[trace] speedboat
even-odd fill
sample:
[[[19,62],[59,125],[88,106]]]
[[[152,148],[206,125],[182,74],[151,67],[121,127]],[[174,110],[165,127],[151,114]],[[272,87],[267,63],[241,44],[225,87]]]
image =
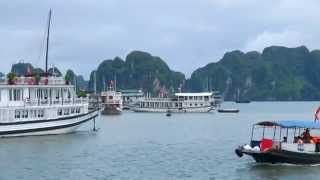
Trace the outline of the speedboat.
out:
[[[240,112],[240,110],[235,108],[231,108],[227,109],[226,108],[222,109],[218,109],[218,112],[221,113],[236,113]]]
[[[278,121],[265,121],[257,123],[252,126],[251,139],[250,144],[246,144],[238,147],[234,152],[240,157],[246,155],[251,156],[256,162],[261,163],[270,163],[274,164],[278,163],[301,164],[301,165],[308,164],[320,164],[320,136],[316,134],[317,130],[319,134],[320,122],[312,120],[280,120]],[[259,134],[261,138],[256,138],[257,134]],[[301,133],[302,131],[305,131],[302,136]]]

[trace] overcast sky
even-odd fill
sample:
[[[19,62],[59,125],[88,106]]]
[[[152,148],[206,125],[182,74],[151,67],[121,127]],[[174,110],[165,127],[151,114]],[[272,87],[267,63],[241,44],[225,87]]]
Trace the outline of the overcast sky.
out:
[[[139,50],[146,51],[165,60],[172,69],[182,72],[189,76],[193,70],[209,63],[218,61],[226,51],[236,50],[249,51],[256,50],[261,51],[264,47],[272,45],[282,45],[292,47],[305,45],[310,49],[320,49],[320,0],[314,0],[182,0],[51,0],[35,0],[31,1],[15,0],[0,0],[0,71],[8,72],[12,64],[22,59],[26,62],[30,62],[38,66],[44,67],[43,48],[44,34],[49,8],[53,10],[51,38],[51,46],[49,54],[49,64],[53,64],[64,71],[69,68],[73,69],[77,74],[83,74],[87,79],[91,70],[95,69],[102,60],[119,56],[124,59],[131,50]]]

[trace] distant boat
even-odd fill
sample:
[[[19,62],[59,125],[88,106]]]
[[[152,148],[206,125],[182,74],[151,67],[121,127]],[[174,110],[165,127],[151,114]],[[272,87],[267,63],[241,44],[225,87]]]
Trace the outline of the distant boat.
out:
[[[135,112],[160,112],[164,113],[168,111],[168,110],[172,113],[185,113],[190,112],[205,113],[213,111],[219,104],[218,105],[215,101],[214,94],[211,92],[203,92],[201,93],[175,93],[174,97],[170,98],[146,98],[137,102],[137,103],[130,108]]]
[[[218,109],[217,111],[220,113],[237,113],[241,111],[238,109],[230,108],[232,109]]]
[[[246,98],[240,98],[240,90],[238,87],[237,96],[237,97],[235,101],[237,103],[249,103],[252,102],[248,99]]]
[[[104,107],[104,108],[101,113],[104,115],[110,115],[121,114],[121,113],[123,109],[122,97],[121,92],[117,92],[113,81],[110,81],[107,91],[103,91],[101,92],[102,104]]]
[[[250,103],[252,101],[248,100],[237,100],[234,102],[239,103]]]

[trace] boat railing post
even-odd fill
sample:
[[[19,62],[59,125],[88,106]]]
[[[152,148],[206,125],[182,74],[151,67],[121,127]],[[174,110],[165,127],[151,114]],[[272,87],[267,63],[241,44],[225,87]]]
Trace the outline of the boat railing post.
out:
[[[265,126],[263,126],[263,131],[262,138],[264,138],[265,132]]]
[[[273,129],[274,129],[273,138],[273,142],[275,140],[276,132],[276,127],[275,125]]]
[[[252,142],[253,138],[255,125],[253,125],[252,128],[250,142],[251,140],[250,144]]]
[[[280,142],[282,138],[282,128],[280,126],[280,131],[279,138]]]
[[[93,131],[96,131],[96,122],[94,117],[93,122],[94,124]]]

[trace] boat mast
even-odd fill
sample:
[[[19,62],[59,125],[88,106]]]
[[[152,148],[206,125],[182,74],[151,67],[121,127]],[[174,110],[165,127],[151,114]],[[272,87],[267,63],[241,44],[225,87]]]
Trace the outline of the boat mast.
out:
[[[115,73],[114,82],[115,80],[114,85],[114,91],[116,91],[117,81],[117,77]]]
[[[48,57],[49,41],[50,30],[51,20],[51,8],[49,12],[48,24],[47,31],[46,46],[46,54],[45,58],[46,62],[44,63],[46,63],[45,66],[45,71],[47,75],[48,71]]]
[[[96,80],[96,71],[94,71],[94,93],[97,94]]]

